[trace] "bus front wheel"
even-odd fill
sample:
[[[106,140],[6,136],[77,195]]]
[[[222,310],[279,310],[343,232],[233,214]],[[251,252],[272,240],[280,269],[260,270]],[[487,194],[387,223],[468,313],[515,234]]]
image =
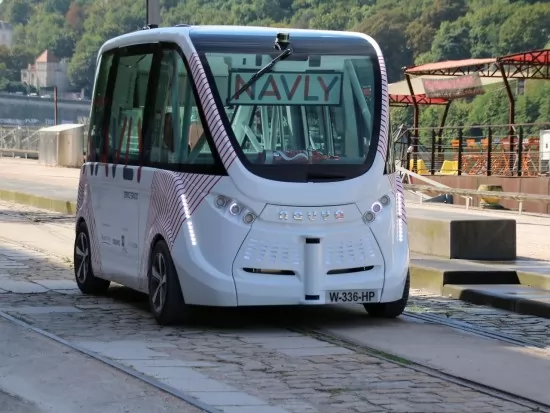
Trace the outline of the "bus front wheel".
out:
[[[82,219],[77,226],[76,237],[74,247],[74,256],[73,258],[75,277],[76,282],[81,292],[85,294],[94,295],[104,294],[108,289],[110,285],[110,281],[99,278],[94,275],[92,267],[91,255],[92,253],[89,232],[86,224]]]
[[[382,303],[363,304],[365,308],[369,315],[373,317],[386,318],[395,318],[401,315],[404,311],[407,305],[408,300],[409,296],[410,282],[410,274],[408,271],[407,275],[402,297],[401,299],[392,302]]]
[[[152,313],[158,324],[163,325],[169,325],[178,324],[186,320],[186,307],[178,277],[168,246],[164,240],[159,240],[154,246],[149,264],[148,279],[149,305]]]

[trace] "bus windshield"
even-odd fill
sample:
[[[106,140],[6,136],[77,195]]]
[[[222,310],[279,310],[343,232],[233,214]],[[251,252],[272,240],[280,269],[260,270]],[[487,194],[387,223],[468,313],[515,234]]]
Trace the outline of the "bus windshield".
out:
[[[246,42],[239,46],[221,45],[217,48],[210,44],[196,46],[208,76],[226,125],[231,139],[241,160],[250,171],[265,178],[287,181],[319,181],[350,179],[365,173],[374,160],[377,150],[381,101],[381,82],[377,56],[371,45],[364,39],[351,45],[345,43],[352,37],[330,38],[332,43],[320,38],[316,39],[327,46],[309,51],[307,46],[313,43],[311,37],[290,36],[294,53],[277,63],[240,94],[236,94],[256,72],[269,63],[281,52],[273,49],[273,36],[266,36],[262,46]]]

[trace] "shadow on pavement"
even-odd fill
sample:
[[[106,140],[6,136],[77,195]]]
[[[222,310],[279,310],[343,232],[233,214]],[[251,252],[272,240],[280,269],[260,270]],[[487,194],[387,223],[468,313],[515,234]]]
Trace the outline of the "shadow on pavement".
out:
[[[19,397],[11,394],[4,391],[0,387],[0,412],[7,413],[42,413],[42,411],[36,406],[30,402],[26,401]]]
[[[286,328],[315,328],[341,326],[355,326],[361,324],[365,326],[404,322],[402,319],[386,320],[369,317],[362,305],[298,306],[268,306],[246,307],[213,307],[191,306],[187,309],[191,315],[190,320],[184,325],[205,329],[213,328],[218,330],[249,329],[261,328],[267,326],[280,326]],[[149,312],[149,307],[147,295],[132,290],[121,286],[111,286],[106,295],[119,302],[123,302],[148,313],[147,316],[154,317]]]
[[[47,211],[34,211],[18,210],[16,211],[8,209],[0,208],[0,223],[4,222],[19,223],[23,224],[25,223],[34,224],[43,222],[64,223],[75,223],[75,217],[71,215]]]

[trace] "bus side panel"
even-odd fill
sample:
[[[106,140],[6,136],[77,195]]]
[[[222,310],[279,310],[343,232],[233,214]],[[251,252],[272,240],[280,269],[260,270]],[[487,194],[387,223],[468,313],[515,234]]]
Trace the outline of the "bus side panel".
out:
[[[380,182],[376,191],[379,198],[387,194],[390,198],[390,204],[377,213],[374,221],[369,224],[383,253],[386,268],[384,288],[381,302],[390,302],[399,300],[402,296],[409,265],[409,249],[405,210],[404,192],[401,179],[396,172],[385,176]],[[363,214],[372,209],[374,201],[370,199],[357,204]]]
[[[90,248],[92,269],[96,277],[101,277],[103,272],[100,247],[100,240],[95,221],[93,204],[92,199],[92,189],[88,178],[92,176],[99,166],[99,163],[85,163],[81,168],[77,198],[76,224],[83,218],[87,226],[90,240]]]
[[[98,169],[98,173],[91,178],[94,195],[94,212],[100,241],[102,265],[106,278],[131,288],[137,288],[139,265],[139,226],[140,204],[140,190],[142,185],[137,178],[138,167],[110,163],[109,165],[101,164]]]
[[[149,203],[142,215],[145,219],[143,235],[143,249],[141,257],[140,282],[142,289],[146,288],[149,259],[154,240],[159,235],[168,243],[179,278],[185,301],[189,304],[224,306],[237,306],[235,286],[231,271],[231,266],[237,250],[249,229],[246,225],[235,225],[235,221],[228,221],[219,208],[215,206],[216,191],[220,181],[230,179],[209,175],[179,173],[154,169]]]

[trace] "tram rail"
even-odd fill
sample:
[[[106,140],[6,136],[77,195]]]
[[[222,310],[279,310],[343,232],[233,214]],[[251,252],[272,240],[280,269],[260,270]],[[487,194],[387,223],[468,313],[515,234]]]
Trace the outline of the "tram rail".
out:
[[[451,383],[457,384],[484,394],[528,408],[533,412],[550,412],[550,405],[474,381],[462,378],[439,370],[424,364],[403,359],[382,349],[372,348],[356,341],[333,334],[316,327],[312,328],[305,326],[291,326],[272,320],[264,319],[266,323],[276,325],[289,331],[300,333],[322,341],[337,345],[359,353],[367,354],[372,357],[423,373]],[[217,407],[208,405],[152,377],[146,375],[130,367],[75,344],[47,331],[34,326],[18,318],[8,314],[0,310],[0,317],[12,323],[63,345],[137,379],[155,388],[173,396],[207,413],[223,413]],[[522,347],[534,348],[538,351],[550,352],[544,344],[536,341],[517,337],[489,328],[480,327],[466,322],[452,319],[434,314],[405,311],[402,318],[411,320],[440,325],[482,337]],[[36,219],[40,220],[46,218],[22,211],[3,214],[13,216],[39,224]],[[29,248],[29,246],[17,241],[4,239],[10,243]],[[40,252],[46,252],[35,248],[30,248]]]
[[[380,349],[374,348],[317,328],[299,327],[284,325],[276,325],[289,331],[302,334],[319,340],[346,348],[357,353],[361,353],[395,365],[413,370],[447,382],[465,387],[491,397],[516,404],[533,412],[550,413],[550,405],[488,385],[454,375],[437,369],[421,363],[410,361]],[[16,325],[48,338],[58,343],[98,361],[145,383],[156,389],[171,395],[207,413],[223,413],[223,411],[214,406],[209,405],[182,392],[152,377],[146,375],[130,367],[70,342],[60,337],[1,311],[0,317]],[[543,349],[544,345],[528,340],[523,340],[504,334],[453,320],[446,320],[434,315],[404,312],[405,318],[443,325],[470,333],[520,346],[528,346]]]
[[[307,335],[313,338],[346,348],[350,350],[368,355],[402,367],[412,369],[418,372],[455,384],[465,387],[483,394],[527,408],[533,412],[550,413],[550,405],[513,393],[502,390],[495,387],[484,384],[457,376],[450,373],[441,371],[428,365],[407,360],[382,350],[371,347],[351,339],[341,337],[335,334],[316,329],[300,328],[290,328],[291,331]],[[445,324],[430,320],[429,316],[424,320],[440,324]],[[507,338],[503,337],[499,340],[509,342]],[[495,339],[499,339],[497,334],[493,334]],[[408,316],[412,313],[404,313],[403,316]],[[489,335],[489,331],[484,332]]]

